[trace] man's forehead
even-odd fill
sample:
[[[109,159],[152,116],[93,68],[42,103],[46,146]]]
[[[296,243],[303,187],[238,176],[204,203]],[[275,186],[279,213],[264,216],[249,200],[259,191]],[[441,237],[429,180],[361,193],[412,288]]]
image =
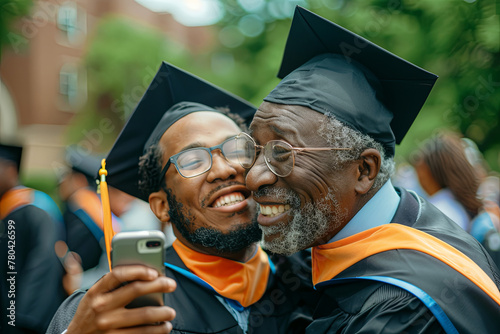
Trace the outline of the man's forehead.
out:
[[[228,138],[237,135],[241,131],[234,121],[225,115],[212,112],[202,112],[189,115],[180,120],[165,132],[160,141],[165,153],[174,154],[190,148],[201,147],[211,147],[219,144]],[[195,114],[205,114],[205,117],[188,117],[191,116],[200,116]]]
[[[210,111],[203,111],[190,114],[182,118],[176,122],[169,128],[165,131],[164,136],[166,134],[171,137],[178,137],[178,140],[189,140],[191,136],[216,136],[219,131],[239,131],[238,125],[229,117],[221,113]]]
[[[315,126],[321,121],[321,118],[325,118],[325,115],[319,113],[309,108],[298,105],[287,105],[264,102],[259,108],[256,113],[253,121],[250,126],[250,134],[257,132],[261,129],[266,131],[270,131],[280,136],[292,133],[301,133],[305,130]]]

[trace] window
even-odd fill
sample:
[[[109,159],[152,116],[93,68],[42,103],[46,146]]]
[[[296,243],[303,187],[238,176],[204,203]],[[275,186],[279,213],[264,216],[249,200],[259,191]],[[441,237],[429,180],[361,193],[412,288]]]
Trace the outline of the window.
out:
[[[72,2],[66,2],[59,7],[57,17],[57,25],[60,30],[65,36],[68,42],[75,44],[79,42],[81,38],[86,32],[86,21],[85,12],[79,8],[78,8],[76,3]]]
[[[84,70],[79,70],[77,66],[72,63],[66,63],[61,68],[59,75],[59,91],[63,109],[73,111],[77,111],[77,110],[85,100],[87,91],[86,86],[86,76]]]

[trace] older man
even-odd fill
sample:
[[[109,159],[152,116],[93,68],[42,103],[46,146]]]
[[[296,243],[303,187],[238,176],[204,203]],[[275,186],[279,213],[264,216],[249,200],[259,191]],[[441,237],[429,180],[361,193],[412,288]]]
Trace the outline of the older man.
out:
[[[162,222],[172,222],[177,241],[166,252],[166,276],[175,279],[178,288],[169,280],[149,273],[145,267],[130,266],[118,267],[104,277],[85,294],[81,292],[73,295],[59,310],[51,325],[50,333],[60,333],[67,328],[69,333],[98,333],[118,329],[128,333],[134,329],[139,333],[160,333],[172,331],[172,333],[287,333],[300,332],[308,322],[308,317],[301,311],[300,283],[292,268],[278,275],[268,256],[257,243],[261,238],[261,232],[255,220],[255,205],[244,182],[244,169],[238,164],[236,138],[244,127],[243,119],[206,105],[219,105],[250,119],[255,109],[246,102],[164,62],[150,87],[118,139],[108,157],[108,182],[132,195],[149,201],[152,210]],[[165,292],[163,307],[124,308],[133,298],[151,292]],[[134,281],[135,288],[119,285],[125,281]],[[149,325],[160,321],[161,326]]]
[[[260,208],[259,223],[263,231],[263,246],[275,252],[289,254],[312,246],[313,266],[313,282],[323,295],[307,333],[458,333],[498,333],[500,329],[500,299],[498,270],[479,243],[425,200],[403,189],[395,189],[389,179],[393,169],[395,144],[400,142],[418,113],[437,77],[395,56],[366,40],[302,8],[297,8],[288,39],[280,75],[284,80],[264,99],[250,127],[250,135],[240,134],[240,162],[249,169],[246,182]]]

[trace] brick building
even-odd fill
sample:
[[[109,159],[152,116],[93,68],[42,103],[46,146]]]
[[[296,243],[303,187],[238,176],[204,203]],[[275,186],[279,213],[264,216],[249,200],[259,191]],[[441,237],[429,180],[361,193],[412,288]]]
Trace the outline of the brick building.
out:
[[[180,43],[192,52],[197,52],[207,47],[212,40],[211,30],[207,27],[186,27],[175,21],[170,14],[153,12],[132,0],[75,0],[71,1],[57,0],[35,0],[31,14],[17,22],[17,29],[26,39],[18,39],[13,35],[8,35],[14,47],[3,49],[0,67],[0,141],[6,142],[19,141],[24,144],[23,165],[24,172],[54,169],[53,165],[62,162],[64,149],[63,136],[65,128],[77,111],[86,101],[86,71],[80,64],[87,44],[87,39],[101,18],[110,14],[123,16],[144,25],[150,26],[162,32],[165,36]]]

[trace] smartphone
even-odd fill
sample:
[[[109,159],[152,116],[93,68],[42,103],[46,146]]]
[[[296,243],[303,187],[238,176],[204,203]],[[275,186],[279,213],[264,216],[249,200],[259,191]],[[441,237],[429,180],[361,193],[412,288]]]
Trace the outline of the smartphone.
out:
[[[122,265],[130,265],[139,264],[148,266],[158,271],[160,275],[165,275],[164,256],[165,258],[165,236],[163,232],[155,230],[149,230],[147,231],[133,231],[117,233],[112,240],[111,260],[112,264],[112,268]],[[146,306],[158,306],[163,305],[163,293],[155,293],[139,297],[126,306],[126,308],[134,308]]]

